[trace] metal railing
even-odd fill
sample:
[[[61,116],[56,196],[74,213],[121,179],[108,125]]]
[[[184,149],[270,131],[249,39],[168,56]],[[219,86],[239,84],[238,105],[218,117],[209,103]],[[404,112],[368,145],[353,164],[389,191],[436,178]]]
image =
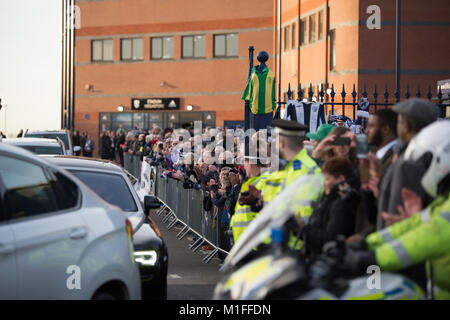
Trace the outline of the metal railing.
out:
[[[144,183],[144,186],[153,186],[154,192],[147,192],[153,194],[162,202],[163,206],[158,210],[157,215],[163,217],[163,221],[169,230],[173,228],[176,224],[183,226],[177,235],[178,240],[182,239],[189,233],[195,234],[197,238],[189,247],[194,253],[205,244],[208,244],[214,248],[208,255],[203,258],[204,263],[209,263],[215,255],[220,253],[226,255],[229,253],[221,247],[219,241],[223,238],[220,215],[214,208],[209,211],[204,210],[203,203],[205,193],[203,190],[189,189],[185,189],[182,182],[172,178],[168,178],[162,175],[163,171],[161,167],[151,167],[149,175],[146,163],[143,163],[140,185],[142,187],[144,179],[150,178],[152,180]]]
[[[141,169],[142,163],[140,160],[140,156],[136,155],[131,155],[128,153],[124,153],[124,167],[129,173],[135,177],[139,177],[141,173]]]
[[[402,100],[402,96],[406,99],[413,97],[424,98],[434,102],[439,109],[439,118],[445,118],[450,106],[448,101],[444,100],[444,96],[440,85],[437,89],[436,93],[433,93],[430,85],[424,93],[419,84],[416,91],[410,89],[409,85],[406,86],[406,90],[403,95],[398,88],[393,92],[389,92],[388,85],[385,86],[381,93],[375,84],[371,95],[367,90],[365,83],[362,92],[357,92],[355,83],[350,93],[342,84],[342,92],[336,92],[334,85],[325,90],[323,82],[317,90],[317,101],[322,103],[330,114],[339,113],[350,118],[354,121],[357,119],[357,114],[358,102],[360,98],[367,98],[370,104],[369,112],[372,113],[381,108],[389,108]],[[297,100],[301,101],[305,99],[312,102],[315,95],[312,84],[305,88],[299,83],[297,94]],[[294,98],[294,93],[291,89],[290,83],[288,84],[287,99],[289,100]],[[287,101],[279,101],[278,105],[286,105]],[[278,108],[277,113],[279,114],[280,110]]]

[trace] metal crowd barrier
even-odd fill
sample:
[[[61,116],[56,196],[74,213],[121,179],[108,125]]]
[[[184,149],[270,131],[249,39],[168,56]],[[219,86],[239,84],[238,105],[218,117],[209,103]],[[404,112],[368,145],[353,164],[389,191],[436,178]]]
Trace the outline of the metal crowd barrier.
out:
[[[140,160],[140,156],[138,155],[131,155],[128,153],[124,153],[124,168],[131,174],[136,177],[140,177],[141,173],[141,169],[142,163]]]
[[[176,235],[179,240],[183,239],[189,232],[195,234],[198,238],[188,247],[194,252],[203,246],[202,245],[206,243],[212,246],[213,250],[202,260],[208,264],[214,256],[219,253],[226,256],[228,253],[220,244],[220,239],[223,239],[221,224],[221,213],[215,212],[214,207],[209,212],[203,209],[204,190],[184,189],[182,182],[172,178],[167,178],[162,175],[163,171],[161,167],[151,167],[151,171],[154,175],[145,175],[144,170],[148,170],[145,163],[142,168],[143,172],[141,179],[150,176],[153,180],[148,184],[154,186],[154,195],[164,204],[157,213],[160,217],[164,213],[163,221],[169,230],[178,224],[182,224],[182,230]]]

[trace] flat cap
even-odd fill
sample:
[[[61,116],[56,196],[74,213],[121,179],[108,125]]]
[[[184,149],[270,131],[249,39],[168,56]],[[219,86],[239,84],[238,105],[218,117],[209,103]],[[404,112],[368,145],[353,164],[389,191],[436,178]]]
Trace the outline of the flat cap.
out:
[[[438,107],[434,104],[428,100],[420,98],[412,98],[397,104],[393,106],[392,110],[397,113],[405,116],[423,126],[425,126],[437,120],[438,116]]]
[[[306,136],[314,140],[320,141],[324,139],[331,131],[335,126],[330,124],[322,124],[319,128],[316,133],[307,133]]]
[[[278,133],[281,135],[290,136],[305,136],[309,128],[306,126],[294,121],[281,119],[276,119],[272,121],[272,125],[277,129],[278,129]]]

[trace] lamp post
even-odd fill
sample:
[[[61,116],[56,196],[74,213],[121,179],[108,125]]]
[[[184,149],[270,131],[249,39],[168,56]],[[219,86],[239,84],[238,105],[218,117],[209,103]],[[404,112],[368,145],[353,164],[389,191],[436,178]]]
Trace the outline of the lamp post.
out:
[[[279,54],[278,67],[278,108],[275,115],[275,118],[279,118],[279,114],[281,111],[281,66],[282,66],[281,62],[282,48],[281,50],[282,42],[282,7],[281,9],[282,2],[283,1],[279,0],[278,6],[279,12],[279,41],[279,48],[278,56]]]
[[[397,92],[400,92],[400,61],[401,61],[400,57],[401,51],[400,52],[401,41],[400,36],[401,38],[401,2],[400,0],[396,0],[396,86]]]
[[[4,133],[7,137],[7,124],[6,109],[8,105],[4,104],[5,105],[1,105],[1,98],[0,101],[0,110],[3,110],[4,114]]]

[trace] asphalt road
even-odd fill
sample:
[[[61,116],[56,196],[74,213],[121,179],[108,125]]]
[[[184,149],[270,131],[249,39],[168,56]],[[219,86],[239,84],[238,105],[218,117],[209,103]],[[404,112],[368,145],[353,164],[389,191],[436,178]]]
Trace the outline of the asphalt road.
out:
[[[177,240],[176,236],[181,229],[178,225],[169,230],[162,221],[162,217],[157,216],[156,211],[151,213],[151,217],[162,233],[165,242],[168,248],[169,257],[168,274],[168,300],[211,300],[215,286],[221,278],[219,271],[221,260],[216,256],[207,264],[201,260],[211,251],[200,249],[194,253],[188,248],[191,243],[189,235],[181,240]]]

